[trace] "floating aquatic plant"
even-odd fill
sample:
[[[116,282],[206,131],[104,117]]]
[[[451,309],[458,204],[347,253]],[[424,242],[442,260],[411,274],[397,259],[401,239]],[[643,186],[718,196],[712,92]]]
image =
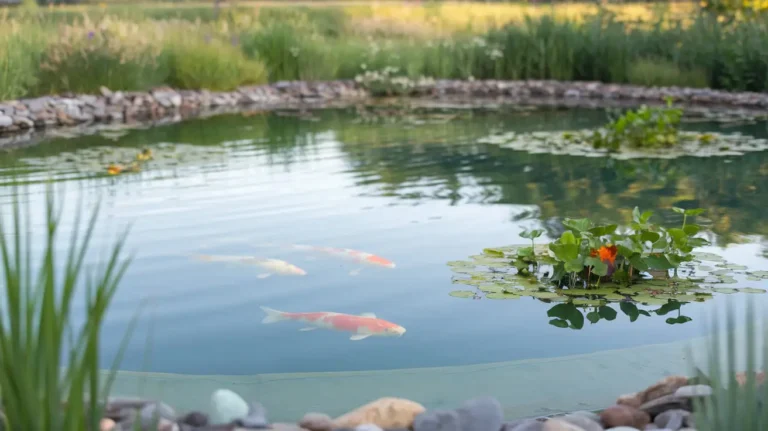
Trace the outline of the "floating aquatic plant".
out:
[[[609,304],[619,303],[619,310],[633,322],[645,317],[664,316],[667,324],[683,324],[693,320],[680,311],[685,304],[710,300],[716,294],[759,294],[767,292],[759,287],[736,287],[738,277],[748,281],[768,280],[768,271],[751,271],[743,265],[729,263],[719,255],[694,250],[709,243],[698,235],[702,228],[689,220],[702,212],[697,209],[673,209],[684,217],[680,227],[666,229],[650,222],[652,211],[641,213],[637,207],[633,212],[633,221],[630,226],[620,228],[616,225],[596,225],[588,219],[564,219],[563,224],[567,230],[556,240],[550,243],[486,248],[482,254],[471,256],[469,260],[447,262],[454,274],[453,283],[475,287],[475,291],[464,289],[451,292],[453,297],[497,300],[530,297],[554,305],[548,312],[551,325],[564,328],[582,329],[585,319],[593,324],[601,320],[613,321],[619,312]],[[537,230],[522,233],[525,238],[539,237]]]

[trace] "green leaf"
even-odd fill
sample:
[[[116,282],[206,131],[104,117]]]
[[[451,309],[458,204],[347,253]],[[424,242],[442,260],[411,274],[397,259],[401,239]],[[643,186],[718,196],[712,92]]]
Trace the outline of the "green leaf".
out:
[[[473,291],[462,290],[459,290],[455,291],[451,291],[449,294],[450,296],[460,298],[471,298],[475,296],[475,292]]]
[[[555,326],[559,328],[568,328],[569,325],[567,321],[562,319],[553,319],[549,321],[549,324]]]
[[[592,311],[587,314],[587,319],[593,324],[597,323],[600,319],[601,317],[598,312]]]
[[[637,222],[638,223],[642,223],[641,220],[641,214],[638,207],[634,207],[633,212],[633,221]]]
[[[517,250],[517,256],[527,258],[534,257],[534,251],[532,247],[523,247]]]
[[[617,316],[617,312],[611,307],[607,306],[601,306],[598,311],[600,316],[605,319],[609,321],[610,321],[614,320]]]
[[[599,258],[595,257],[589,257],[584,260],[584,265],[593,266],[592,273],[599,276],[603,276],[607,275],[608,265],[600,260]]]
[[[694,247],[700,247],[710,245],[709,241],[703,238],[700,238],[697,237],[693,238],[689,238],[687,242],[689,246]]]
[[[539,229],[535,229],[530,231],[525,231],[521,233],[521,237],[531,239],[535,239],[541,236],[544,232],[544,231]]]
[[[630,318],[630,322],[636,321],[639,316],[639,311],[637,307],[634,303],[628,302],[621,302],[620,305],[621,310]]]
[[[693,236],[697,234],[701,230],[701,226],[694,224],[687,224],[683,229],[688,236]]]
[[[570,323],[570,327],[574,329],[582,329],[584,322],[584,316],[572,303],[562,303],[556,305],[547,311],[548,317],[554,317],[566,320]]]
[[[642,242],[649,242],[654,243],[659,240],[659,239],[661,235],[660,234],[656,232],[646,231],[642,231],[640,237]]]
[[[565,262],[565,270],[569,272],[578,272],[582,271],[584,267],[584,263],[582,258],[580,256],[575,259]]]
[[[662,316],[672,311],[679,310],[682,305],[682,303],[675,301],[671,300],[666,303],[667,304],[662,305],[659,309],[655,310],[655,314]]]
[[[618,254],[628,258],[633,255],[635,251],[623,245],[619,244],[616,244],[617,248]]]
[[[693,209],[689,209],[684,211],[684,214],[687,216],[695,216],[700,214],[704,212],[705,210],[701,208],[697,208]]]
[[[561,244],[566,245],[574,245],[578,244],[578,242],[573,232],[569,230],[562,233],[560,240]]]
[[[668,242],[666,237],[665,236],[661,236],[659,240],[653,243],[653,248],[656,249],[664,249],[668,246]]]
[[[640,253],[635,253],[629,257],[630,263],[638,270],[643,271],[647,271],[649,268],[647,264],[641,256]]]
[[[640,223],[646,223],[650,218],[653,214],[653,211],[645,211],[640,215],[639,220]]]
[[[644,258],[643,259],[649,269],[667,270],[675,267],[667,259],[664,255],[657,254],[653,255],[650,255]]]
[[[568,262],[577,259],[579,253],[579,249],[578,245],[574,244],[557,244],[551,243],[550,248],[555,255],[557,259],[564,262]]]
[[[486,295],[487,300],[488,299],[495,300],[505,300],[518,299],[522,296],[515,294],[503,292],[493,292],[495,293],[490,293]]]
[[[666,323],[671,324],[683,324],[693,320],[691,318],[687,316],[680,316],[676,318],[670,318],[666,319]]]
[[[610,224],[612,225],[597,226],[593,228],[589,229],[589,232],[598,237],[611,234],[615,232],[618,226],[618,225],[614,224]]]
[[[677,207],[672,207],[672,210],[677,213],[680,214],[685,214],[685,210],[681,208]]]
[[[668,229],[668,232],[676,244],[685,244],[685,240],[686,240],[688,236],[684,230],[683,229],[675,228],[670,228],[672,229]]]
[[[567,218],[563,220],[562,224],[567,227],[572,229],[578,232],[582,232],[587,231],[591,227],[592,223],[589,219],[585,218],[579,219],[573,219]]]
[[[503,251],[497,249],[489,248],[485,248],[484,250],[483,248],[483,253],[488,256],[500,258],[502,258],[505,256]]]

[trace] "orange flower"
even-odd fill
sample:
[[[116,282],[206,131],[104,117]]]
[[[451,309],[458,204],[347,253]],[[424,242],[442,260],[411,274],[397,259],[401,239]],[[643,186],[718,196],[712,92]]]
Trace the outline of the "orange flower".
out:
[[[107,168],[107,174],[110,175],[116,175],[120,174],[123,170],[124,169],[122,166],[115,164],[110,164]]]
[[[596,252],[599,254],[600,260],[606,263],[610,262],[610,264],[614,265],[618,250],[615,245],[610,245],[608,246],[603,246]]]

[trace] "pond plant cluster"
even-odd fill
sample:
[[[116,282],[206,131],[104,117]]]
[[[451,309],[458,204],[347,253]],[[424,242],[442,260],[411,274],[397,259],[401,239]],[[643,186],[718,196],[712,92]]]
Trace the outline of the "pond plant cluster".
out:
[[[709,245],[708,240],[697,235],[703,230],[701,226],[690,221],[703,209],[672,208],[683,217],[680,227],[665,228],[651,222],[652,211],[633,210],[633,222],[627,227],[620,228],[615,224],[596,224],[588,219],[564,219],[562,223],[566,230],[555,240],[546,245],[534,243],[543,233],[542,229],[525,231],[520,235],[531,240],[531,246],[512,246],[484,249],[481,255],[471,256],[470,261],[449,261],[448,266],[457,274],[452,283],[474,286],[477,290],[454,290],[449,295],[460,298],[515,299],[527,296],[555,305],[547,312],[553,327],[582,329],[585,318],[594,324],[601,320],[613,321],[618,312],[607,304],[614,302],[619,303],[619,308],[633,322],[644,316],[667,316],[667,324],[683,324],[693,319],[681,313],[682,306],[688,303],[708,301],[716,293],[766,293],[763,289],[751,287],[735,288],[728,286],[737,283],[735,276],[743,276],[746,281],[768,280],[768,271],[748,271],[747,266],[731,264],[718,255],[695,251],[700,247]],[[647,311],[642,306],[658,307]]]

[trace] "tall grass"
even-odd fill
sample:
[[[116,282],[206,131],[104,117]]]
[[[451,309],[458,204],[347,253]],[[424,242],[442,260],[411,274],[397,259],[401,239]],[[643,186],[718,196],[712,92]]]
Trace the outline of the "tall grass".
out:
[[[97,268],[86,268],[85,261],[98,216],[98,209],[94,210],[82,228],[82,213],[78,210],[66,253],[59,255],[57,241],[61,234],[61,207],[55,202],[52,190],[49,186],[46,197],[44,227],[33,230],[29,205],[20,202],[21,196],[14,187],[13,200],[9,213],[0,218],[0,266],[3,291],[0,326],[0,402],[3,408],[6,430],[44,431],[59,430],[97,430],[114,371],[106,381],[102,381],[99,371],[100,330],[107,310],[128,264],[122,257],[124,236],[120,238],[106,256],[107,260]],[[72,313],[76,302],[82,299],[85,305],[85,320],[78,328]],[[43,246],[40,251],[32,232],[41,236]]]

